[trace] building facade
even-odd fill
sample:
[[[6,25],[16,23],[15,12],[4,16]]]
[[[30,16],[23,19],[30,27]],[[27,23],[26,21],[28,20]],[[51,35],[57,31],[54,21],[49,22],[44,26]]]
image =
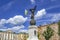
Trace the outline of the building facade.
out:
[[[1,31],[0,34],[0,40],[17,40],[17,34],[13,33],[13,32],[9,30],[5,32]]]
[[[18,38],[16,39],[21,40],[27,40],[28,36],[28,34],[23,32],[24,33],[19,33],[18,36]]]
[[[42,35],[45,30],[46,30],[48,26],[53,30],[54,30],[53,35],[50,39],[51,40],[58,40],[59,39],[58,30],[58,24],[56,23],[54,24],[47,25],[41,26],[38,27],[38,28],[39,40],[45,40],[45,37]]]
[[[2,31],[0,31],[0,40],[27,40],[28,36],[28,34],[23,32],[22,33],[18,33],[18,34],[13,32],[9,30],[4,32]],[[51,24],[42,26],[40,26],[37,28],[38,32],[36,33],[40,34],[38,36],[39,40],[45,40],[45,37],[42,35],[47,28],[48,26],[55,31],[53,33],[55,34],[49,39],[52,40],[58,40],[59,39],[58,30],[58,24],[56,22],[55,24]]]
[[[6,31],[2,32],[4,31],[0,31],[0,40],[27,40],[28,34],[23,32],[22,33],[18,33],[18,34],[13,32],[10,30]]]

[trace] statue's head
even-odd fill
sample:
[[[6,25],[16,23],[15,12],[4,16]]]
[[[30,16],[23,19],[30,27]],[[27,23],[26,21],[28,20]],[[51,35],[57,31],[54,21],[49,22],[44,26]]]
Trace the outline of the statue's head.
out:
[[[37,6],[35,6],[35,7],[30,9],[31,13],[34,13],[36,9]]]

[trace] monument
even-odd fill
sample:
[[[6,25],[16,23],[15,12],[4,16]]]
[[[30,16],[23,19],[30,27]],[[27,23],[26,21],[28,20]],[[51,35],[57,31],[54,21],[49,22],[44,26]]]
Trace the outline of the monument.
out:
[[[36,22],[34,19],[34,13],[36,9],[36,5],[34,8],[30,9],[30,10],[32,14],[31,15],[30,26],[27,28],[29,28],[28,31],[29,36],[27,40],[38,40],[37,33],[37,28],[36,24],[35,26]]]

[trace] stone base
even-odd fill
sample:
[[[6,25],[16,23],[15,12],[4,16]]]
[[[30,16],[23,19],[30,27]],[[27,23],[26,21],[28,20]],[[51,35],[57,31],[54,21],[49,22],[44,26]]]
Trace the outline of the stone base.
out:
[[[28,40],[38,40],[38,38],[36,37],[32,37],[30,38],[26,39]]]

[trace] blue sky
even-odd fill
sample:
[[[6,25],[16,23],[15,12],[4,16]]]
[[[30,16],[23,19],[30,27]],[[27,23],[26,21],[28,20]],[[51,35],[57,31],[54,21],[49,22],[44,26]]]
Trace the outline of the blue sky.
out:
[[[35,13],[35,17],[36,23],[37,26],[42,25],[51,24],[52,22],[56,22],[60,20],[60,0],[0,0],[0,30],[6,31],[7,30],[11,30],[15,32],[19,32],[23,31],[23,32],[27,31],[28,27],[30,24],[29,25],[30,17],[30,13],[31,15],[30,11],[28,11],[28,15],[23,14],[25,13],[25,9],[29,10],[29,9],[34,7],[36,4],[37,6]]]

